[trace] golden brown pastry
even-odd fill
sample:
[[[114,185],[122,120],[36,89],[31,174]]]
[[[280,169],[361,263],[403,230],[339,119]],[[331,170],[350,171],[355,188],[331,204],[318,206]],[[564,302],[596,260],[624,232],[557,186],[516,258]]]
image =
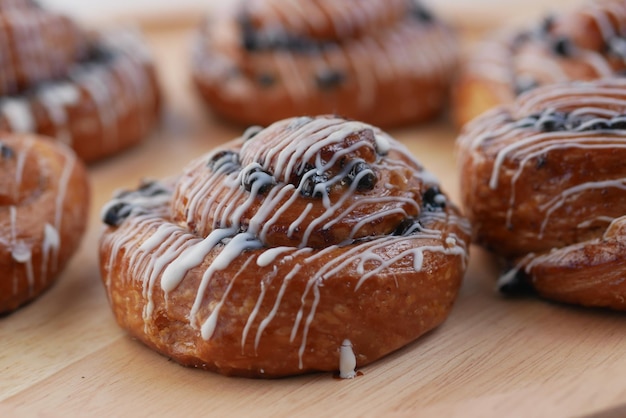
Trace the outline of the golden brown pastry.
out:
[[[329,116],[292,118],[278,122],[265,129],[250,128],[243,136],[192,162],[179,177],[160,182],[146,182],[135,191],[119,193],[101,212],[106,226],[101,240],[100,255],[102,276],[116,319],[121,326],[149,346],[183,364],[231,375],[274,377],[317,371],[338,371],[342,377],[353,377],[355,370],[403,346],[444,321],[456,297],[466,265],[469,226],[433,179],[401,144],[373,126]]]
[[[454,89],[454,110],[456,122],[460,126],[487,110],[497,105],[513,102],[519,94],[541,85],[572,80],[591,80],[623,73],[626,67],[626,0],[595,0],[588,1],[569,13],[548,16],[535,26],[522,30],[504,30],[481,42],[468,58]]]
[[[33,2],[26,0],[0,0],[0,130],[24,133],[35,132],[53,137],[71,146],[82,160],[91,161],[111,155],[137,143],[149,133],[157,120],[159,105],[159,96],[154,68],[147,48],[138,34],[132,30],[122,29],[99,32],[86,32],[66,17],[43,9]]]
[[[622,310],[626,309],[626,162],[626,79],[606,79],[597,81],[559,84],[541,87],[521,96],[514,105],[493,109],[467,125],[458,142],[462,200],[473,227],[475,241],[508,261],[511,270],[502,276],[499,284],[503,291],[511,293],[529,286],[546,298],[589,306],[599,306]]]
[[[87,173],[71,149],[47,139],[31,135],[1,134],[0,139],[0,269],[0,313],[7,313],[32,300],[53,284],[55,280],[77,248],[86,227],[89,202],[89,189]]]
[[[360,2],[357,8],[351,0],[309,0],[303,1],[267,0],[239,0],[223,3],[213,9],[199,30],[193,49],[193,78],[203,98],[217,114],[241,123],[267,125],[277,120],[298,115],[332,113],[382,126],[389,126],[428,120],[438,113],[446,101],[452,74],[457,60],[457,47],[454,33],[416,0],[368,0]]]

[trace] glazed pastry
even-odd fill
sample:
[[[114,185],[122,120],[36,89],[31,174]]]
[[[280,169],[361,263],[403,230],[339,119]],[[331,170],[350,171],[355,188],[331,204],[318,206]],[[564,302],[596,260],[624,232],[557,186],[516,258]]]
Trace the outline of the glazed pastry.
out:
[[[66,17],[43,9],[30,0],[0,0],[0,130],[23,133],[34,132],[54,137],[71,146],[83,161],[92,161],[114,154],[138,142],[150,132],[157,119],[159,103],[155,72],[146,47],[136,31],[128,30],[88,33]]]
[[[78,246],[86,227],[89,202],[89,190],[87,172],[70,148],[47,139],[30,135],[5,134],[0,137],[0,251],[0,313],[7,313],[32,300],[52,285]]]
[[[454,89],[454,112],[458,126],[462,125],[487,110],[499,104],[512,103],[519,94],[541,85],[572,80],[591,80],[623,73],[626,68],[626,0],[597,0],[588,2],[570,13],[547,17],[535,26],[526,30],[503,31],[480,43],[468,59]]]
[[[321,0],[292,1],[278,0],[228,1],[213,9],[199,30],[194,45],[192,63],[194,80],[203,98],[217,114],[241,123],[267,125],[280,119],[293,116],[332,113],[382,126],[389,126],[427,120],[438,114],[446,101],[453,69],[457,61],[457,48],[454,33],[416,0],[367,0],[354,7],[353,1]]]
[[[626,79],[607,79],[598,81],[559,84],[538,88],[520,97],[514,105],[495,109],[469,123],[459,140],[459,152],[462,199],[474,230],[474,240],[506,260],[511,268],[500,280],[500,288],[507,293],[530,287],[546,298],[589,306],[599,306],[622,310],[626,309],[625,258],[626,231]]]
[[[430,175],[401,144],[371,125],[328,116],[291,118],[264,128],[249,128],[243,136],[192,162],[179,178],[145,183],[135,191],[120,193],[103,208],[102,217],[106,226],[101,241],[100,254],[102,277],[118,324],[149,346],[183,364],[235,376],[276,377],[315,371],[339,371],[342,377],[354,377],[354,368],[363,366],[403,346],[444,321],[456,297],[466,265],[469,226]]]

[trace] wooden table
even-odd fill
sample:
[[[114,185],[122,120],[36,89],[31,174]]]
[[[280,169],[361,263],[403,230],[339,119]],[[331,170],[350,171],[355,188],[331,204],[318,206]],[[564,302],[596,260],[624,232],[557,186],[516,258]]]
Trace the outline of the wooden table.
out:
[[[242,129],[216,120],[200,106],[188,80],[187,42],[189,33],[186,27],[173,26],[149,31],[166,94],[166,107],[161,128],[146,142],[121,156],[90,166],[93,194],[90,227],[80,250],[59,282],[37,301],[0,320],[0,416],[296,416],[535,416],[574,416],[617,407],[626,400],[626,318],[621,314],[597,310],[585,310],[534,299],[505,300],[493,290],[497,269],[484,252],[473,247],[470,268],[451,316],[443,326],[381,361],[361,369],[364,375],[352,380],[338,380],[326,373],[270,381],[223,377],[213,373],[184,368],[155,353],[128,337],[114,322],[99,275],[96,249],[100,228],[99,211],[115,189],[136,186],[140,178],[159,178],[179,172],[187,161],[238,135]],[[454,197],[458,196],[454,158],[455,131],[444,119],[424,126],[390,131],[441,179],[444,187]]]

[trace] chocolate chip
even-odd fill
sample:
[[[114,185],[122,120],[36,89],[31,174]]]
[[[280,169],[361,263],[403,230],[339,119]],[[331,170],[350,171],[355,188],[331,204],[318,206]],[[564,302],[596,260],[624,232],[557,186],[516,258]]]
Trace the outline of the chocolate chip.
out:
[[[568,114],[561,112],[551,112],[549,113],[545,113],[541,115],[537,122],[537,128],[545,132],[552,132],[566,130],[570,128],[567,124],[568,118]]]
[[[247,192],[255,192],[259,194],[265,194],[277,183],[272,175],[272,174],[263,169],[260,165],[256,164],[245,168],[242,177],[242,185]]]
[[[440,190],[436,185],[427,189],[424,193],[422,197],[423,206],[426,210],[430,212],[439,211],[444,209],[446,205],[446,197],[442,194]]]
[[[315,198],[323,196],[324,192],[328,193],[328,187],[323,185],[328,182],[328,178],[326,174],[319,174],[315,173],[311,174],[311,170],[302,177],[300,184],[300,192],[302,196],[307,197],[313,197]]]
[[[429,23],[435,21],[434,15],[422,5],[418,3],[415,3],[411,10],[412,17],[421,22]]]
[[[561,36],[556,38],[553,42],[552,47],[553,51],[558,55],[562,57],[570,57],[573,52],[574,46],[572,42],[569,38]]]
[[[131,211],[131,205],[125,202],[117,201],[104,210],[102,220],[104,223],[110,226],[118,226],[130,215]]]
[[[422,226],[417,219],[410,218],[406,218],[397,226],[392,235],[399,236],[404,236],[414,234],[422,231]]]
[[[321,90],[327,90],[335,88],[342,84],[345,80],[345,74],[338,70],[328,69],[324,69],[316,74],[315,78],[317,86]]]
[[[238,154],[230,150],[224,150],[212,155],[207,163],[207,165],[210,169],[215,172],[221,171],[227,174],[231,173],[235,171],[239,168],[239,158]]]
[[[612,119],[610,122],[610,128],[614,129],[625,130],[626,128],[626,117],[619,117]]]
[[[534,292],[532,286],[528,280],[525,272],[520,269],[512,269],[502,274],[498,281],[497,288],[500,293],[506,296],[521,296],[530,294]]]
[[[253,52],[258,50],[260,46],[259,40],[257,36],[257,32],[254,27],[251,20],[248,16],[241,16],[239,19],[239,24],[241,31],[241,37],[242,47],[249,52]]]
[[[8,159],[14,157],[15,153],[12,148],[11,148],[4,144],[0,142],[0,156],[4,159]]]
[[[345,182],[348,184],[352,184],[356,179],[358,182],[356,189],[359,191],[369,191],[373,189],[377,181],[376,175],[374,173],[371,169],[369,165],[362,161],[359,161],[353,164],[345,178]]]
[[[246,142],[253,138],[255,136],[264,129],[263,128],[263,127],[257,125],[253,125],[253,126],[248,127],[244,132],[242,136],[243,140]]]
[[[258,84],[262,87],[270,87],[276,84],[276,79],[273,75],[265,73],[262,73],[258,75],[256,79]]]

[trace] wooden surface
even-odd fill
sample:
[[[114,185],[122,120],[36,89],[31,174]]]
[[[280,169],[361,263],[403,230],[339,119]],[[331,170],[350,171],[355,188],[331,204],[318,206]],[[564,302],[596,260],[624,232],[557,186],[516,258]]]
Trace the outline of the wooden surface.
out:
[[[414,416],[577,416],[618,407],[626,398],[626,319],[623,314],[574,308],[534,299],[503,300],[493,289],[497,270],[486,254],[473,247],[470,267],[454,310],[444,325],[404,349],[360,371],[364,374],[353,380],[338,380],[326,373],[269,381],[231,378],[179,366],[131,339],[114,323],[99,276],[96,249],[100,227],[99,211],[115,189],[136,186],[140,178],[157,178],[178,173],[187,161],[238,135],[242,129],[216,120],[198,104],[187,78],[188,30],[175,26],[149,34],[159,65],[167,102],[162,126],[147,142],[125,154],[90,167],[93,192],[91,224],[79,253],[55,286],[35,302],[10,315],[0,318],[0,416]],[[442,181],[445,190],[453,196],[458,196],[454,158],[454,130],[444,119],[426,126],[391,131]]]

